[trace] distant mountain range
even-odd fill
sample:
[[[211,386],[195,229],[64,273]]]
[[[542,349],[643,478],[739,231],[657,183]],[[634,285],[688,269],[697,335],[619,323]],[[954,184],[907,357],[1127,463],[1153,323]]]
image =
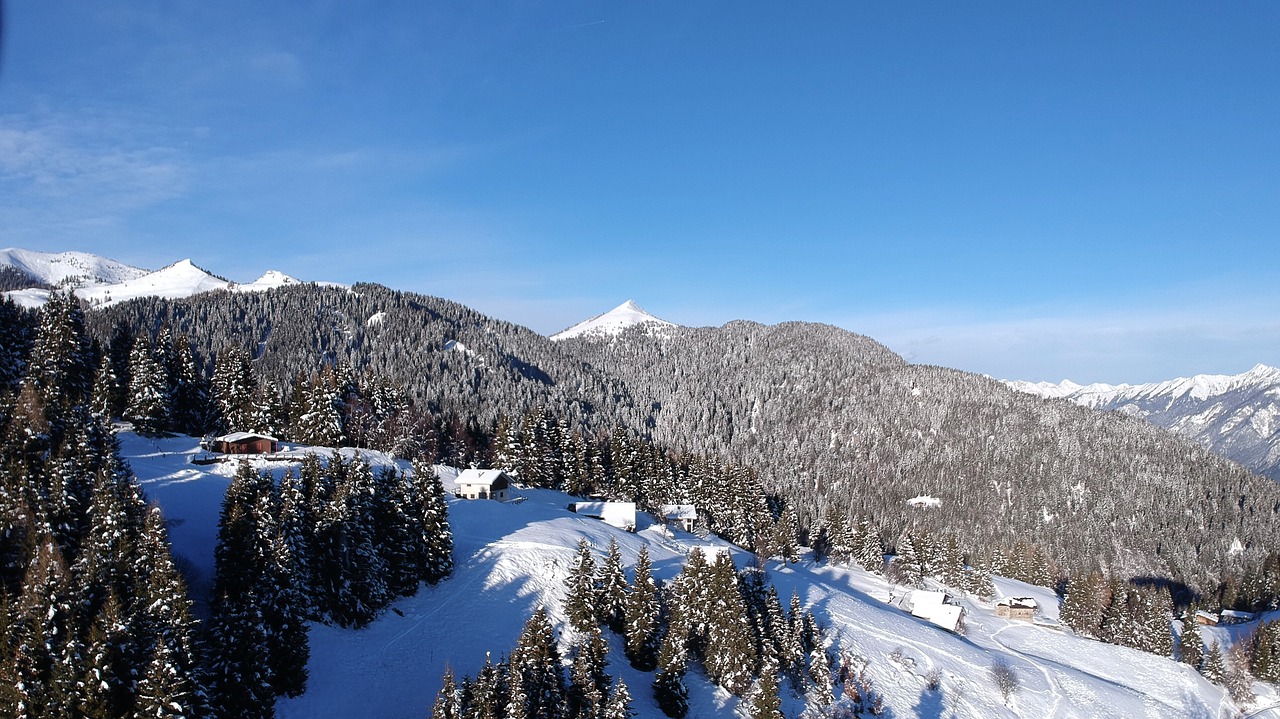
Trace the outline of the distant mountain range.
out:
[[[1142,385],[1077,384],[1068,380],[1056,384],[1047,382],[1005,381],[1014,389],[1047,398],[1064,399],[1099,411],[1115,411],[1141,418],[1192,439],[1258,473],[1280,481],[1280,369],[1260,364],[1246,372],[1236,375],[1201,375]]]
[[[45,253],[13,248],[0,250],[0,268],[5,274],[5,295],[21,306],[31,308],[43,306],[48,300],[50,292],[57,288],[74,288],[77,296],[95,306],[107,306],[139,297],[183,298],[214,290],[254,292],[301,282],[276,270],[268,271],[251,283],[236,283],[217,276],[197,266],[186,258],[155,271],[138,268],[95,255],[77,252]]]

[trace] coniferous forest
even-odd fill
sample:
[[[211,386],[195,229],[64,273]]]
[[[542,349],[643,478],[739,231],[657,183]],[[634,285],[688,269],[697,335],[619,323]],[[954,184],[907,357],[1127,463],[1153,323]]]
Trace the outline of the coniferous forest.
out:
[[[990,596],[992,573],[1058,589],[1063,622],[1079,634],[1187,661],[1218,681],[1220,659],[1174,645],[1168,628],[1175,615],[1196,608],[1269,609],[1280,597],[1280,491],[1275,484],[1146,423],[1019,394],[988,378],[942,368],[911,365],[868,338],[825,325],[747,323],[556,342],[444,300],[364,284],[348,289],[306,285],[253,294],[209,293],[178,301],[146,298],[87,313],[73,296],[58,295],[38,313],[0,302],[0,555],[0,708],[9,716],[271,717],[276,696],[297,696],[307,689],[308,622],[360,629],[399,598],[449,577],[453,551],[444,490],[431,465],[505,468],[530,486],[635,502],[645,511],[680,502],[697,506],[698,525],[764,558],[796,559],[802,545],[823,562],[856,564],[912,587],[927,579]],[[604,670],[601,631],[621,636],[631,665],[657,674],[650,690],[670,717],[685,715],[683,674],[692,663],[761,716],[773,716],[780,680],[828,704],[835,677],[873,705],[873,689],[823,648],[822,629],[794,598],[787,612],[761,575],[695,552],[678,578],[660,587],[638,563],[630,583],[613,556],[598,568],[584,547],[570,578],[564,607],[574,639],[566,677],[546,614],[534,613],[514,648],[462,680],[447,675],[433,715],[628,717],[629,688]],[[241,466],[223,499],[212,593],[197,605],[169,548],[162,511],[148,503],[116,445],[113,421],[150,434],[254,430],[306,445],[373,448],[414,463],[412,471],[375,470],[357,458],[315,454],[278,479]],[[1248,664],[1260,679],[1276,675],[1277,631],[1269,624],[1250,643]]]

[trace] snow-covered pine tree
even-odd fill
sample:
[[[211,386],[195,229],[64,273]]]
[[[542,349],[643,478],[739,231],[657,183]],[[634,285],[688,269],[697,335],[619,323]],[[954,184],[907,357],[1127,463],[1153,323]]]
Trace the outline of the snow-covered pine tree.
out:
[[[775,663],[770,660],[765,662],[761,668],[759,676],[752,685],[745,699],[747,715],[751,719],[784,719],[781,709],[781,700],[779,694],[778,669]]]
[[[359,628],[370,623],[391,599],[385,582],[386,568],[377,546],[373,509],[377,491],[374,475],[368,464],[358,457],[346,462],[336,450],[331,456],[328,467],[334,482],[333,493],[317,517],[316,546],[317,563],[312,569],[319,595],[317,599],[323,614],[339,626]]]
[[[3,659],[7,664],[0,673],[7,678],[6,691],[0,694],[0,708],[6,716],[24,719],[36,719],[46,716],[70,715],[75,697],[70,692],[70,683],[55,676],[55,669],[72,639],[74,609],[70,589],[71,576],[53,536],[45,532],[37,537],[31,563],[23,583],[23,592],[13,603],[5,639],[11,650]]]
[[[1205,655],[1200,668],[1201,674],[1210,681],[1216,684],[1225,685],[1227,673],[1224,656],[1219,642],[1214,642],[1208,649]]]
[[[626,628],[626,617],[627,587],[620,549],[616,539],[611,538],[605,560],[600,567],[597,584],[599,593],[596,607],[601,619],[616,633],[622,634]]]
[[[651,671],[657,667],[657,656],[660,640],[660,623],[661,605],[657,585],[651,574],[651,562],[646,545],[641,545],[634,568],[634,581],[625,603],[625,652],[632,666],[641,671]]]
[[[704,666],[709,677],[737,696],[741,696],[750,688],[757,660],[750,622],[738,585],[736,568],[729,554],[721,552],[709,572],[709,591],[710,601],[706,607]]]
[[[560,656],[554,631],[544,609],[539,607],[526,622],[509,660],[510,699],[506,711],[508,719],[563,719],[566,715],[566,691]]]
[[[1187,611],[1181,623],[1181,629],[1178,645],[1178,660],[1194,668],[1199,670],[1204,656],[1204,644],[1200,634],[1196,617],[1196,606],[1192,605]]]
[[[602,719],[607,707],[611,678],[605,671],[608,661],[608,645],[603,636],[600,627],[596,626],[576,643],[566,695],[568,719]]]
[[[864,569],[871,572],[880,573],[884,571],[884,549],[881,543],[878,528],[873,527],[867,517],[863,516],[859,518],[858,534],[861,538],[857,551],[856,561]]]
[[[429,719],[462,719],[462,705],[452,668],[446,664],[445,672],[442,678],[442,685],[436,696]]]
[[[150,337],[144,333],[136,339],[130,358],[130,372],[131,378],[123,417],[134,424],[138,431],[144,434],[155,434],[169,429],[172,411],[172,401],[167,373],[152,345]]]
[[[674,719],[682,719],[688,714],[688,691],[683,681],[684,670],[671,667],[660,669],[655,677],[653,685],[653,696],[658,706],[665,715]]]
[[[137,554],[139,565],[134,574],[138,587],[134,590],[138,608],[133,624],[133,631],[147,637],[150,642],[146,668],[137,688],[137,715],[141,717],[182,718],[203,716],[208,712],[200,676],[201,670],[195,644],[196,621],[191,614],[191,602],[184,582],[172,558],[163,515],[158,507],[148,507]]]
[[[586,633],[599,624],[600,620],[596,604],[598,593],[596,582],[596,567],[589,543],[583,538],[579,540],[573,563],[566,578],[566,592],[564,604],[564,611],[571,627],[577,632]]]
[[[211,385],[214,405],[217,412],[217,424],[226,431],[251,431],[256,429],[253,425],[253,400],[257,386],[248,351],[240,347],[229,346],[217,353]]]
[[[210,653],[207,661],[210,698],[215,715],[226,718],[269,719],[274,716],[275,694],[272,684],[272,629],[266,616],[276,586],[272,578],[272,541],[276,534],[277,515],[272,511],[272,485],[247,462],[242,462],[226,493],[220,517],[218,543],[215,549],[215,574],[207,645]]]
[[[611,692],[602,719],[633,719],[635,714],[632,708],[630,693],[623,679],[618,679]]]
[[[453,567],[453,540],[448,518],[447,502],[443,484],[433,467],[420,461],[414,463],[412,473],[415,491],[415,503],[422,513],[421,522],[423,555],[418,562],[422,572],[421,579],[433,585],[449,575]]]

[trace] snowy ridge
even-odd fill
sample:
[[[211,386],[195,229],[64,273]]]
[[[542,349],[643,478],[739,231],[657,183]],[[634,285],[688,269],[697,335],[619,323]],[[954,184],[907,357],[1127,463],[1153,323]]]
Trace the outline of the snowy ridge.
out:
[[[59,287],[118,283],[136,279],[147,274],[147,270],[128,265],[93,254],[80,252],[47,253],[16,248],[0,249],[0,266],[12,267],[41,284]]]
[[[1065,399],[1080,405],[1104,411],[1118,411],[1142,418],[1199,442],[1204,446],[1259,473],[1280,481],[1280,369],[1260,363],[1247,372],[1235,375],[1202,375],[1140,385],[1079,384],[1066,380],[1057,384],[1045,382],[1005,381],[1010,388],[1047,398]]]
[[[245,284],[233,284],[230,289],[239,292],[260,292],[284,286],[300,284],[299,280],[276,270],[269,270],[253,282]]]
[[[562,651],[574,638],[561,611],[565,580],[578,539],[587,538],[600,562],[611,538],[618,542],[626,566],[632,565],[641,546],[648,547],[657,579],[674,578],[691,547],[708,545],[708,540],[662,529],[642,514],[635,534],[567,511],[571,496],[550,490],[521,490],[523,503],[449,500],[449,516],[454,539],[455,572],[442,582],[403,599],[365,629],[349,630],[317,624],[311,625],[308,690],[299,698],[279,700],[276,709],[280,719],[369,717],[420,718],[428,713],[447,665],[461,676],[476,674],[488,652],[509,653],[529,613],[543,605],[559,629]],[[791,565],[767,564],[769,579],[783,598],[795,593],[830,631],[831,652],[861,656],[876,691],[883,696],[888,716],[969,719],[1021,717],[1215,717],[1234,706],[1222,691],[1185,665],[1153,655],[1085,639],[1050,628],[995,617],[993,605],[969,596],[957,599],[967,610],[965,636],[956,636],[913,616],[900,605],[906,589],[860,569],[803,562]],[[192,564],[196,592],[208,592],[221,498],[235,472],[236,464],[192,465],[189,459],[200,451],[195,437],[153,439],[122,432],[122,450],[150,498],[159,502],[169,520],[174,551]],[[634,670],[623,655],[621,638],[606,632],[610,646],[608,673],[629,685],[637,719],[662,719],[649,687],[655,675]],[[696,666],[688,674],[690,717],[728,719],[742,716],[739,700],[714,686]],[[1052,590],[996,578],[1000,595],[1036,598],[1047,624],[1057,624],[1057,599]],[[1019,688],[1006,703],[989,675],[997,660],[1014,668]],[[280,478],[290,460],[251,458],[256,467]],[[1241,628],[1201,627],[1205,640],[1223,641]],[[803,701],[783,691],[783,710],[788,717],[801,716]],[[375,468],[398,464],[384,453],[357,451]],[[726,547],[740,567],[754,562],[753,556],[713,539],[712,546]],[[281,454],[298,458],[309,450],[328,457],[330,448],[291,448]],[[458,472],[451,467],[436,468],[448,487]],[[939,690],[927,689],[928,674],[937,670]],[[1275,698],[1265,687],[1260,706]]]
[[[269,270],[251,283],[236,283],[221,279],[195,265],[190,259],[181,260],[156,271],[151,272],[88,253],[68,252],[53,254],[12,248],[0,251],[0,266],[10,265],[43,285],[74,287],[77,296],[95,307],[104,307],[141,297],[151,296],[169,299],[179,299],[210,291],[261,292],[277,288],[302,284],[300,280],[276,270]],[[51,291],[37,287],[4,293],[16,303],[27,308],[38,308],[47,303]],[[316,283],[325,286],[347,287],[336,283]]]
[[[641,308],[632,300],[628,300],[616,308],[577,324],[551,336],[550,339],[557,341],[586,335],[607,336],[615,336],[630,327],[641,325],[649,325],[650,331],[660,328],[675,327],[675,324],[653,316]]]

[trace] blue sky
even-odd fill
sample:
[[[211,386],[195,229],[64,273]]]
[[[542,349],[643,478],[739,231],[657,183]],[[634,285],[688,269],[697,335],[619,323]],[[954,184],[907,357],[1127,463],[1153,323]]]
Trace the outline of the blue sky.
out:
[[[685,2],[79,3],[7,2],[0,65],[0,245],[48,251],[81,250],[152,268],[183,258],[240,282],[275,268],[306,280],[369,281],[450,298],[548,334],[632,298],[657,316],[686,325],[717,325],[732,319],[824,321],[870,335],[913,360],[1014,379],[1138,382],[1203,372],[1240,373],[1259,361],[1280,366],[1280,5],[1270,2],[1184,3],[689,3]]]

